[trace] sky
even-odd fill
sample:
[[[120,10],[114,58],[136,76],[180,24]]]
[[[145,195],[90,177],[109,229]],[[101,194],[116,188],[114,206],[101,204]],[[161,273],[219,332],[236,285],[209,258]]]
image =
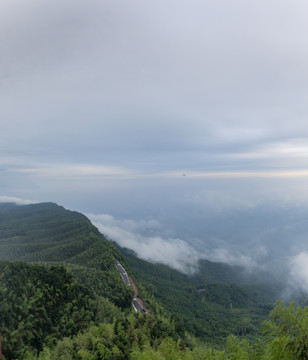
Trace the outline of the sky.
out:
[[[60,0],[2,0],[0,4],[0,199],[27,202],[53,201],[68,208],[88,214],[107,235],[139,252],[140,256],[157,261],[168,262],[179,269],[186,260],[189,269],[201,255],[212,259],[254,264],[273,248],[262,234],[274,228],[281,234],[283,226],[292,222],[295,214],[305,212],[308,198],[308,22],[308,3],[303,0],[189,0],[146,1],[136,0]],[[297,226],[299,240],[293,240],[284,245],[286,255],[290,253],[291,246],[290,273],[302,273],[303,257],[308,256],[304,225]],[[253,219],[254,234],[240,229],[246,216]],[[273,218],[277,222],[263,222],[257,227],[258,219]],[[260,245],[251,255],[251,244]],[[279,247],[279,237],[271,241]]]

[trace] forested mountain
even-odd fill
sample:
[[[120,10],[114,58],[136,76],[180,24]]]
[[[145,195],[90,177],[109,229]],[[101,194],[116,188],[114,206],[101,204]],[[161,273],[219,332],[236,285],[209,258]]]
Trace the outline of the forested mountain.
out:
[[[12,260],[31,261],[63,261],[71,263],[96,267],[102,267],[109,268],[112,264],[112,258],[115,254],[119,255],[118,251],[108,242],[104,238],[85,216],[79,213],[67,210],[53,203],[43,203],[23,206],[17,206],[5,204],[0,204],[0,259]]]
[[[275,301],[275,291],[266,285],[257,283],[249,285],[234,282],[240,278],[233,267],[225,264],[211,263],[205,260],[200,266],[200,271],[194,275],[190,276],[181,273],[165,265],[153,264],[138,258],[130,250],[119,248],[126,262],[130,267],[134,275],[142,284],[141,290],[145,287],[149,293],[153,294],[157,302],[180,319],[185,326],[185,330],[212,345],[223,345],[228,334],[234,334],[241,337],[254,338],[262,333],[261,323],[266,319]],[[141,296],[147,301],[147,292]],[[233,280],[233,282],[227,282],[226,279]]]
[[[50,344],[54,343],[63,336],[76,335],[79,331],[87,328],[89,323],[95,319],[98,308],[95,302],[95,298],[87,288],[79,285],[63,267],[49,267],[37,265],[28,265],[19,261],[12,263],[1,261],[0,266],[0,320],[4,354],[9,360],[17,356],[22,358],[26,351],[30,351],[34,348],[42,350],[44,344]]]
[[[122,282],[114,265],[115,258],[122,260],[120,253],[111,243],[104,238],[85,216],[77,212],[67,210],[53,203],[43,203],[34,205],[16,206],[9,204],[0,204],[0,260],[9,260],[14,261],[60,263],[69,266],[74,275],[89,287],[98,295],[105,296],[119,306],[124,308],[130,306],[132,292]]]
[[[67,210],[51,202],[33,205],[18,206],[10,204],[0,204],[0,331],[2,335],[3,359],[53,360],[57,359],[133,359],[137,360],[154,359],[294,359],[307,358],[308,347],[305,341],[308,329],[307,320],[308,308],[286,308],[280,303],[272,313],[272,321],[268,321],[264,326],[267,341],[262,337],[261,322],[265,320],[273,306],[274,294],[266,287],[259,285],[249,286],[238,283],[237,269],[207,262],[200,264],[202,271],[194,276],[187,276],[163,265],[151,264],[139,259],[129,250],[120,248],[104,238],[84,215]],[[149,310],[149,315],[135,313],[131,306],[133,291],[131,287],[125,285],[115,265],[115,259],[119,260],[138,285],[139,293]],[[289,357],[295,352],[304,356],[300,357]],[[288,333],[288,327],[282,324],[293,324]],[[208,345],[217,349],[211,350]]]

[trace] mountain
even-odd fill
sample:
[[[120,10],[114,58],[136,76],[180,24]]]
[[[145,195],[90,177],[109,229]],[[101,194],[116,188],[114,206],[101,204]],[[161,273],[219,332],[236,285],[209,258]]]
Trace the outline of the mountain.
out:
[[[127,268],[125,261],[116,247],[102,235],[98,231],[85,216],[79,213],[66,210],[62,207],[52,203],[18,206],[10,204],[0,204],[0,337],[2,341],[3,359],[71,359],[128,359],[131,352],[142,348],[147,343],[159,345],[165,337],[176,343],[182,339],[174,321],[170,322],[170,314],[157,304],[155,308],[160,308],[160,316],[145,316],[141,313],[135,313],[131,305],[133,296],[132,287],[125,285],[115,265],[115,259],[119,260]],[[79,331],[80,337],[75,337]]]
[[[120,254],[103,237],[84,215],[79,213],[66,210],[62,207],[52,203],[43,203],[39,204],[18,206],[9,206],[3,203],[0,207],[0,259],[28,261],[63,261],[71,263],[97,267],[109,267],[113,264],[112,257]],[[100,251],[103,257],[97,257]]]
[[[154,295],[155,301],[173,314],[184,326],[185,330],[209,344],[220,346],[224,344],[226,337],[230,334],[248,338],[254,338],[262,334],[261,324],[267,317],[275,302],[277,294],[275,290],[270,286],[258,283],[248,284],[243,283],[243,277],[238,273],[239,269],[226,264],[212,263],[208,261],[201,261],[199,272],[193,275],[185,275],[163,264],[152,264],[136,257],[131,250],[119,248],[134,277],[140,281],[141,296],[150,308],[155,306],[151,304],[151,299],[147,297],[149,293]]]
[[[53,297],[55,293],[63,294],[63,301],[57,302],[50,308],[42,309],[46,323],[51,322],[54,315],[48,311],[58,312],[61,316],[61,322],[70,321],[65,309],[75,309],[77,315],[80,306],[88,315],[88,336],[93,340],[100,332],[99,339],[106,338],[104,350],[109,357],[97,357],[98,359],[111,358],[128,359],[134,346],[141,349],[147,344],[157,349],[163,338],[167,337],[180,344],[182,348],[193,345],[192,336],[214,346],[223,347],[227,336],[231,334],[252,339],[261,334],[261,324],[273,306],[274,293],[268,287],[258,284],[249,285],[243,283],[239,269],[225,264],[212,263],[207,261],[200,262],[200,272],[192,276],[185,275],[164,265],[150,263],[137,258],[133,252],[107,240],[85,216],[77,212],[67,210],[53,202],[40,204],[24,205],[0,204],[0,296],[3,304],[8,304],[2,308],[1,327],[10,329],[6,334],[12,334],[14,341],[24,332],[22,327],[17,336],[8,324],[15,324],[18,319],[11,315],[16,310],[10,310],[8,299],[16,299],[22,311],[18,318],[29,318],[25,314],[36,314],[39,301],[45,306],[46,298]],[[133,291],[131,287],[124,284],[115,265],[115,259],[119,260],[134,279],[138,287],[140,296],[149,310],[150,316],[134,314],[131,305]],[[42,351],[47,345],[51,352],[56,343],[45,339],[51,336],[45,328],[40,330],[41,336],[24,340],[20,354],[34,346],[34,351]],[[52,325],[54,338],[57,343],[63,336],[71,336],[86,326],[82,320],[73,332],[67,324],[60,331],[56,325]],[[75,292],[68,297],[64,289],[79,287],[88,299],[85,304],[79,305]],[[7,273],[13,273],[21,289],[25,285],[24,296],[12,283]],[[53,278],[58,271],[64,281],[55,284]],[[74,348],[80,346],[70,340],[65,340]],[[24,323],[28,326],[27,335],[31,332],[29,328],[31,321]],[[104,325],[104,330],[98,328],[100,320]],[[41,289],[37,294],[35,287]],[[114,351],[120,355],[112,355]],[[41,274],[41,279],[35,274]],[[24,306],[28,309],[25,313]]]
[[[98,231],[85,216],[77,212],[67,210],[53,203],[42,203],[29,205],[16,205],[0,204],[0,260],[58,263],[65,264],[78,279],[96,293],[109,299],[116,305],[125,308],[130,307],[132,291],[124,285],[114,265],[115,259],[124,260],[118,250],[108,241]]]
[[[64,336],[77,335],[79,331],[87,329],[90,321],[94,322],[96,318],[101,317],[97,300],[92,292],[84,286],[77,283],[64,267],[56,266],[49,267],[36,264],[28,264],[21,262],[14,262],[0,261],[0,325],[4,357],[10,359],[26,357],[26,352],[35,349],[42,351],[44,345],[55,343]],[[107,307],[108,302],[104,301]]]

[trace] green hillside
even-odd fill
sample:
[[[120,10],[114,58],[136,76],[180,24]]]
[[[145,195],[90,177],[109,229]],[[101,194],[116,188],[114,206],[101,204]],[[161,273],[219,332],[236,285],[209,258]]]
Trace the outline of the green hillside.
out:
[[[239,279],[235,269],[228,265],[206,262],[202,264],[199,272],[192,276],[185,275],[167,266],[160,264],[152,264],[138,258],[129,250],[119,248],[133,272],[134,276],[140,281],[147,291],[141,294],[147,302],[147,294],[153,294],[158,303],[181,320],[185,330],[209,344],[216,346],[224,345],[226,337],[231,334],[247,338],[253,339],[262,334],[261,324],[266,319],[276,300],[274,291],[268,286],[261,284],[246,285],[238,283],[225,281]],[[149,298],[149,306],[151,306],[151,299]]]
[[[233,283],[240,280],[240,269],[221,264],[202,261],[200,272],[192,276],[188,276],[166,266],[149,263],[138,258],[130,251],[122,249],[104,238],[85,216],[77,212],[66,210],[62,207],[52,203],[43,203],[34,205],[16,206],[9,204],[0,204],[0,259],[16,261],[58,263],[65,264],[82,285],[86,286],[97,295],[103,296],[122,308],[130,308],[132,293],[131,288],[124,285],[114,265],[115,258],[125,263],[129,271],[137,281],[142,296],[153,313],[158,304],[164,309],[176,316],[183,325],[185,330],[211,344],[222,345],[229,334],[254,337],[261,333],[261,324],[274,304],[273,296],[268,288],[257,286],[245,286]]]
[[[69,273],[62,267],[50,267],[35,265],[30,265],[20,262],[8,262],[0,261],[0,324],[3,347],[3,352],[8,359],[12,359],[16,357],[23,358],[26,352],[34,348],[39,351],[43,350],[44,344],[53,344],[64,336],[75,335],[80,331],[87,328],[90,321],[94,321],[98,314],[95,298],[87,288],[77,284]]]
[[[270,320],[264,323],[264,337],[250,344],[246,339],[240,340],[232,335],[228,337],[224,349],[220,350],[211,349],[181,331],[178,322],[165,317],[150,315],[145,316],[140,313],[124,313],[105,299],[97,296],[87,288],[78,284],[64,267],[0,261],[0,331],[2,340],[3,360],[171,360],[274,360],[307,359],[308,308],[295,307],[293,302],[288,308],[280,301],[271,313]]]
[[[137,258],[131,251],[119,247],[104,238],[84,215],[70,211],[52,203],[18,206],[10,204],[0,204],[0,330],[3,342],[3,360],[71,360],[93,360],[108,359],[129,360],[166,359],[170,360],[187,359],[209,360],[262,359],[306,359],[308,346],[305,342],[308,335],[307,320],[308,308],[285,307],[280,302],[272,313],[271,321],[267,321],[264,326],[266,339],[264,339],[261,325],[273,307],[274,294],[270,288],[259,284],[245,285],[237,268],[206,261],[200,264],[201,271],[193,276],[188,276],[163,265],[152,264]],[[115,265],[115,259],[119,259],[138,286],[140,295],[151,312],[147,315],[133,312],[131,305],[133,290],[124,284]]]
[[[108,300],[97,295],[86,287],[79,284],[63,266],[50,266],[17,262],[0,261],[0,332],[2,339],[3,360],[10,360],[17,359],[21,360],[40,359],[68,360],[73,359],[128,359],[132,351],[138,351],[148,342],[160,344],[166,336],[173,341],[181,341],[173,323],[166,318],[146,317],[140,313],[122,311]]]
[[[65,264],[79,280],[97,294],[106,297],[118,306],[128,309],[131,305],[132,290],[124,285],[114,265],[115,258],[122,260],[121,254],[111,243],[104,238],[85,216],[77,212],[67,210],[53,203],[43,203],[31,205],[19,206],[9,204],[0,204],[0,260],[58,263]]]
[[[85,216],[79,213],[67,210],[62,207],[52,203],[43,203],[34,205],[14,206],[0,205],[0,259],[27,261],[60,261],[106,269],[113,265],[113,259],[115,255],[119,256],[118,252],[98,231]]]

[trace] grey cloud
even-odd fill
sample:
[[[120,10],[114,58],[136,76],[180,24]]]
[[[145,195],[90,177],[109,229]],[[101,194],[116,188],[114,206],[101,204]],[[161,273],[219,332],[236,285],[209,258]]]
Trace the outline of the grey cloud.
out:
[[[90,212],[105,212],[128,219],[151,218],[159,220],[162,233],[153,225],[143,224],[143,230],[133,222],[130,226],[115,222],[110,228],[126,230],[134,245],[139,240],[146,245],[142,248],[145,255],[152,242],[166,246],[166,255],[174,247],[178,258],[175,265],[182,259],[178,251],[195,242],[201,246],[204,241],[203,234],[209,232],[210,249],[203,249],[207,256],[248,261],[252,254],[227,245],[237,237],[227,239],[213,231],[220,226],[221,217],[204,227],[204,217],[211,213],[231,216],[234,211],[252,212],[260,204],[279,203],[289,207],[307,201],[307,174],[298,170],[307,169],[307,80],[308,48],[306,39],[308,4],[302,0],[288,1],[269,0],[249,1],[172,1],[112,0],[102,1],[56,0],[52,2],[5,0],[0,3],[0,141],[1,190],[9,195],[57,202],[70,208]],[[261,254],[263,236],[259,234],[249,240]],[[298,245],[292,252],[292,256],[307,250]],[[246,228],[236,246],[250,236]]]
[[[193,1],[189,5],[185,2],[171,2],[167,4],[135,1],[128,3],[102,2],[55,2],[43,6],[41,2],[31,1],[16,13],[17,3],[13,1],[8,10],[4,8],[3,17],[11,20],[1,23],[8,43],[2,65],[14,66],[9,79],[5,83],[6,104],[2,114],[10,119],[8,130],[21,128],[29,139],[22,144],[36,146],[38,152],[46,146],[50,153],[52,148],[50,137],[54,139],[56,147],[68,154],[65,141],[76,151],[87,150],[93,140],[98,143],[101,137],[100,150],[113,152],[115,147],[121,151],[171,150],[178,152],[185,150],[195,151],[196,144],[206,152],[210,150],[228,152],[231,143],[237,143],[239,152],[244,151],[240,144],[248,141],[251,136],[258,142],[268,135],[288,134],[290,129],[296,134],[307,134],[306,124],[302,120],[305,113],[305,99],[297,93],[303,94],[302,76],[296,80],[298,66],[307,56],[301,29],[305,26],[300,12],[296,27],[291,26],[295,20],[286,3],[271,2],[218,4]],[[295,84],[280,85],[288,73]],[[286,69],[285,56],[291,65]],[[298,7],[305,9],[304,3],[297,3]],[[12,109],[17,102],[21,110]],[[90,149],[88,157],[96,152]]]

